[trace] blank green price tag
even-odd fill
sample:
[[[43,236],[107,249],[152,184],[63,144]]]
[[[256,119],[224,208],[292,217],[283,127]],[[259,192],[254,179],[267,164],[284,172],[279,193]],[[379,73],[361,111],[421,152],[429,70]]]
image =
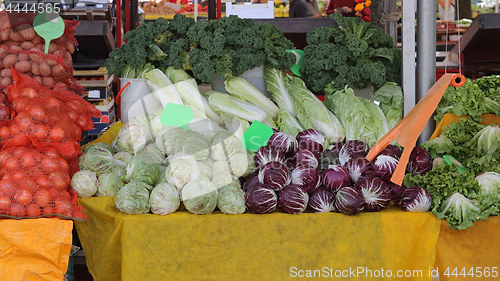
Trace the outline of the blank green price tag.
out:
[[[257,121],[254,121],[244,134],[244,138],[245,144],[247,150],[257,151],[261,146],[267,145],[268,140],[273,134],[273,129],[268,126]]]
[[[291,68],[292,73],[299,77],[301,77],[300,71],[301,67],[301,61],[304,55],[304,53],[302,50],[294,49],[292,50],[286,50],[286,52],[288,52],[293,53],[296,57],[296,63]]]
[[[446,164],[450,165],[454,166],[453,165],[457,167],[459,172],[462,173],[466,172],[467,171],[465,167],[457,160],[452,156],[450,155],[444,155],[443,158]]]
[[[63,35],[65,27],[65,23],[58,13],[48,13],[44,12],[39,14],[34,18],[33,23],[33,27],[37,34],[45,40],[45,53],[48,53],[50,41],[58,38]]]
[[[173,126],[181,128],[188,130],[187,126],[193,118],[193,114],[192,110],[188,107],[182,105],[171,103],[167,103],[160,117],[161,123],[166,126]]]

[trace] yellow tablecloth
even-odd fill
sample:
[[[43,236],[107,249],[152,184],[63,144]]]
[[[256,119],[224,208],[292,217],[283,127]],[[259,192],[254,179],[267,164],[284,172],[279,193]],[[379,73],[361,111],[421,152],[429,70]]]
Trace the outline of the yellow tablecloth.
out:
[[[500,217],[490,217],[487,221],[476,222],[473,226],[467,229],[459,231],[455,230],[449,230],[447,221],[443,221],[441,228],[439,237],[436,248],[436,261],[435,265],[441,274],[440,281],[449,280],[500,280]],[[485,271],[490,271],[490,278],[485,277]],[[466,276],[461,276],[462,269],[465,269]],[[468,274],[472,268],[475,275],[473,276]],[[497,275],[491,274],[495,266]],[[477,271],[481,272],[482,277],[478,277]],[[453,274],[456,267],[458,276]],[[449,275],[442,275],[448,270]]]
[[[408,213],[392,207],[377,213],[363,213],[354,217],[334,213],[320,214],[306,213],[298,215],[289,215],[276,212],[268,215],[243,214],[234,216],[217,213],[210,215],[194,215],[181,211],[165,216],[149,214],[139,215],[126,215],[116,210],[114,197],[79,199],[79,204],[84,207],[84,212],[88,217],[88,221],[74,221],[86,256],[87,265],[95,281],[114,280],[130,281],[151,280],[287,280],[300,275],[314,274],[323,276],[348,275],[343,280],[388,280],[384,277],[372,277],[391,271],[392,275],[420,274],[424,277],[394,278],[390,280],[430,280],[429,271],[434,265],[436,248],[441,222],[429,213]]]
[[[72,236],[73,222],[70,220],[63,220],[55,218],[41,218],[39,219],[25,219],[21,220],[7,219],[0,219],[0,280],[9,281],[23,281],[28,280],[47,281],[64,280],[64,275],[67,269],[72,242]]]

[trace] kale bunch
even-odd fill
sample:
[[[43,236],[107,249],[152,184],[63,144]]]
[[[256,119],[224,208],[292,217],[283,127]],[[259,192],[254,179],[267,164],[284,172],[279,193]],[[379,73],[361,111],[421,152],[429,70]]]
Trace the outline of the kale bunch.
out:
[[[183,65],[183,70],[191,70],[194,77],[205,82],[212,82],[215,74],[227,78],[240,76],[244,72],[264,64],[281,69],[289,69],[295,62],[295,56],[285,50],[294,48],[293,43],[286,39],[278,26],[273,26],[268,23],[256,23],[251,19],[242,19],[233,15],[219,20],[199,21],[192,26],[187,33],[187,38],[190,42],[188,64]]]
[[[135,29],[124,34],[123,39],[126,43],[112,51],[105,63],[108,73],[113,73],[117,75],[121,75],[126,66],[137,69],[142,69],[148,63],[156,67],[163,67],[171,65],[181,66],[182,62],[187,60],[187,52],[189,49],[189,41],[185,41],[186,35],[189,28],[195,24],[194,19],[180,15],[175,15],[173,19],[169,21],[161,18],[155,21],[140,25]]]
[[[316,28],[306,35],[308,45],[304,49],[301,72],[304,80],[309,88],[315,91],[322,91],[327,85],[332,91],[343,90],[346,85],[350,87],[365,88],[370,82],[376,90],[388,82],[399,82],[401,58],[401,51],[395,47],[391,37],[379,28],[355,17],[344,17],[336,12],[329,16],[335,20],[338,26],[332,26]]]

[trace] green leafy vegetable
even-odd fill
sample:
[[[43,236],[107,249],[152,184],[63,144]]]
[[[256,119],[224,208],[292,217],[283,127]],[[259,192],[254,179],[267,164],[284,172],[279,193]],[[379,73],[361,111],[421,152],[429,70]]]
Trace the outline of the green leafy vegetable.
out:
[[[158,69],[156,69],[149,72],[144,75],[147,80],[148,85],[151,90],[155,96],[155,98],[159,100],[163,107],[165,107],[167,103],[172,103],[176,104],[183,105],[183,102],[181,98],[174,85],[163,72]]]
[[[388,123],[389,129],[391,129],[395,126],[402,120],[403,116],[403,108],[404,102],[403,93],[401,87],[395,83],[391,82],[387,82],[380,88],[375,92],[373,97],[375,101],[379,101],[379,105],[378,105],[383,112],[386,118]]]
[[[285,111],[289,113],[292,117],[296,117],[296,113],[294,111],[292,99],[288,90],[286,86],[285,76],[281,70],[268,66],[264,67],[264,77],[266,85],[267,90],[271,95],[281,111]]]
[[[343,141],[345,137],[345,130],[341,123],[333,113],[329,111],[325,105],[307,88],[303,80],[295,76],[286,76],[286,86],[292,97],[292,101],[295,113],[297,114],[297,118],[304,127],[305,129],[312,128],[317,130],[324,134],[330,143]]]
[[[253,85],[243,78],[239,77],[234,78],[226,79],[224,83],[225,84],[225,88],[230,94],[243,100],[245,100],[255,105],[260,107],[266,111],[270,115],[274,118],[277,118],[279,108]]]
[[[394,46],[392,38],[378,27],[355,17],[344,17],[338,13],[334,13],[329,16],[336,21],[340,28],[334,25],[326,27],[316,28],[306,35],[308,45],[304,49],[301,72],[308,87],[315,91],[322,91],[328,84],[335,90],[342,90],[347,86],[362,89],[371,84],[376,89],[380,88],[387,82],[399,82],[401,59],[401,51]]]
[[[291,115],[288,111],[287,111],[282,110],[278,115],[277,123],[280,130],[280,131],[288,133],[294,136],[295,136],[300,132],[305,130],[303,127],[296,118]]]

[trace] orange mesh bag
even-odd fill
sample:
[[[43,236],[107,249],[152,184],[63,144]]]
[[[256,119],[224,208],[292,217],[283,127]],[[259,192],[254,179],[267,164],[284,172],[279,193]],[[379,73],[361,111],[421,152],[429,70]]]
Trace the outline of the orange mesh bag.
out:
[[[102,114],[96,107],[86,101],[81,97],[66,89],[57,89],[51,90],[43,86],[33,79],[12,70],[15,83],[7,89],[8,100],[12,106],[12,110],[18,115],[13,120],[20,118],[24,125],[23,128],[28,126],[29,121],[35,121],[42,125],[48,126],[58,123],[66,129],[65,133],[78,139],[81,135],[81,132],[77,132],[73,125],[66,123],[71,123],[77,126],[81,130],[85,131],[93,129],[94,124],[91,117],[100,117]],[[61,141],[63,140],[55,139],[50,140],[43,136],[43,126],[42,129],[27,133],[34,135],[38,141]]]
[[[17,42],[30,41],[35,44],[44,43],[44,39],[37,34],[36,33],[33,28],[33,21],[37,14],[18,12],[14,12],[0,11],[0,43],[11,40]],[[79,22],[75,20],[64,20],[65,26],[64,34],[60,37],[50,42],[52,43],[61,46],[71,54],[75,52],[75,46],[78,45],[77,41],[74,36],[76,28],[79,24]]]
[[[73,21],[65,21],[65,31],[63,35],[57,39],[50,42],[49,47],[49,53],[45,55],[45,42],[34,30],[32,25],[35,14],[15,13],[7,13],[4,11],[0,13],[0,88],[5,88],[13,83],[11,71],[11,67],[35,79],[47,87],[52,88],[64,87],[77,91],[80,95],[84,94],[83,87],[71,82],[73,68],[71,55],[75,50],[76,40],[73,34],[79,22]]]
[[[20,219],[24,218],[57,217],[72,219],[86,219],[81,207],[77,206],[77,195],[69,186],[71,178],[69,164],[62,157],[56,144],[39,147],[35,139],[27,136],[22,136],[14,143],[9,141],[5,144],[0,153],[0,217],[4,217]]]

